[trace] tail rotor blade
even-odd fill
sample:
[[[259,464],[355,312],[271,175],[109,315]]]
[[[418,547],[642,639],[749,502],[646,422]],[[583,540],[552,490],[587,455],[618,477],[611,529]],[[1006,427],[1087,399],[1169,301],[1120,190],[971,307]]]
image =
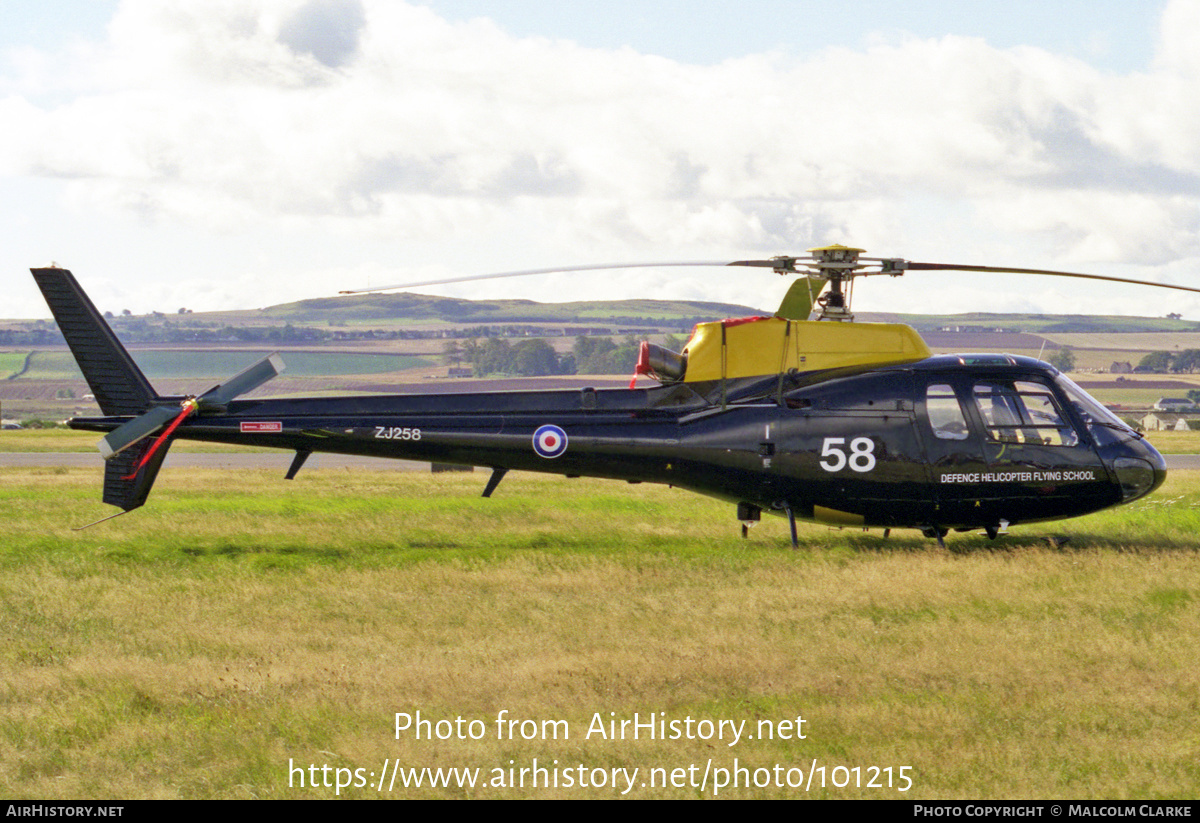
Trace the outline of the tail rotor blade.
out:
[[[99,441],[98,447],[104,459],[108,460],[153,434],[176,417],[179,413],[179,405],[173,406],[157,406],[125,423],[112,431]]]
[[[214,387],[200,396],[198,400],[201,406],[224,406],[230,401],[257,388],[272,379],[285,370],[285,365],[278,353],[272,353],[228,380],[224,383]]]
[[[184,407],[188,414],[181,415],[179,406],[156,406],[118,427],[99,441],[98,447],[103,457],[107,460],[159,431],[163,426],[187,416],[204,407],[220,407],[237,397],[253,390],[284,371],[284,363],[277,353],[273,353],[244,370],[229,380],[209,390],[194,401],[188,401]]]

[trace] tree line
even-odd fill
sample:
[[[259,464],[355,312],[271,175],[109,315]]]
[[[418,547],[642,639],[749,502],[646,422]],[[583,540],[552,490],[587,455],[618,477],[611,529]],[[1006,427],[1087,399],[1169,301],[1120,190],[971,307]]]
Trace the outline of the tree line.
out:
[[[1185,349],[1177,352],[1157,351],[1145,355],[1134,369],[1139,372],[1164,373],[1193,373],[1200,369],[1200,349]]]
[[[475,377],[495,375],[539,376],[577,374],[632,374],[637,362],[641,341],[630,334],[618,342],[609,337],[580,336],[575,338],[571,351],[560,354],[545,340],[540,338],[524,339],[514,343],[505,338],[469,338],[463,341],[451,340],[444,345],[443,355],[453,365],[469,364]],[[678,351],[686,344],[685,338],[668,334],[664,343],[666,347]]]

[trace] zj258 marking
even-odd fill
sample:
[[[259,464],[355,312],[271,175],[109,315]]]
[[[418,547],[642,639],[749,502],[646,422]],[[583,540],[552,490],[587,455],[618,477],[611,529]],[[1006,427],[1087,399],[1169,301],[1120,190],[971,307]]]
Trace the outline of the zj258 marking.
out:
[[[375,427],[375,432],[374,437],[378,439],[393,439],[417,441],[421,439],[421,430],[417,428],[383,427]]]

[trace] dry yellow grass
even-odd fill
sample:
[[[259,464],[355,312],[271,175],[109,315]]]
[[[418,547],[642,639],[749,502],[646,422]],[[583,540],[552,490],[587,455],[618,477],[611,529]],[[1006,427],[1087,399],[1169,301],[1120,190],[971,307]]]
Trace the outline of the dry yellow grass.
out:
[[[1200,431],[1192,430],[1186,432],[1166,431],[1150,431],[1145,433],[1150,443],[1163,454],[1200,454]]]
[[[912,789],[746,787],[721,793],[730,797],[1191,797],[1200,783],[1196,713],[1200,700],[1200,538],[1186,548],[1109,541],[1111,514],[1056,528],[1079,535],[1073,549],[1051,551],[1027,528],[998,546],[971,536],[951,537],[952,554],[917,538],[890,540],[808,526],[802,553],[788,550],[783,522],[766,521],[750,541],[739,540],[729,507],[667,489],[514,475],[492,501],[477,500],[480,477],[319,473],[285,487],[261,474],[167,473],[147,509],[79,534],[65,528],[96,508],[92,472],[0,474],[9,539],[0,558],[6,623],[0,645],[2,794],[8,797],[330,797],[334,788],[300,788],[288,764],[363,770],[364,783],[341,794],[372,798],[386,758],[417,767],[513,768],[557,760],[560,768],[640,768],[633,797],[711,797],[713,789],[643,787],[649,768],[724,767],[826,769],[909,767]],[[805,740],[612,740],[583,737],[595,714],[744,721],[805,719]],[[478,720],[488,731],[481,741],[395,739],[395,714],[420,712],[425,718]],[[383,791],[383,796],[614,797],[619,789],[475,787]],[[570,740],[496,740],[495,718],[504,709],[512,719],[566,720]],[[1192,478],[1178,475],[1165,492],[1182,511],[1200,496]]]

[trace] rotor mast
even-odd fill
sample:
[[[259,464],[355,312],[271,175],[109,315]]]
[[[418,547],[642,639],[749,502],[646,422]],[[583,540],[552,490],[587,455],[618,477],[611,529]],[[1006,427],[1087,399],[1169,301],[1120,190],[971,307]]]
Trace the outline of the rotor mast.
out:
[[[794,257],[782,256],[771,258],[773,270],[779,275],[798,274],[817,282],[816,291],[827,281],[828,291],[820,295],[815,302],[821,308],[817,319],[844,322],[853,322],[853,315],[850,310],[850,300],[853,276],[865,267],[859,262],[859,256],[866,250],[839,245],[832,245],[810,249],[811,260]]]

